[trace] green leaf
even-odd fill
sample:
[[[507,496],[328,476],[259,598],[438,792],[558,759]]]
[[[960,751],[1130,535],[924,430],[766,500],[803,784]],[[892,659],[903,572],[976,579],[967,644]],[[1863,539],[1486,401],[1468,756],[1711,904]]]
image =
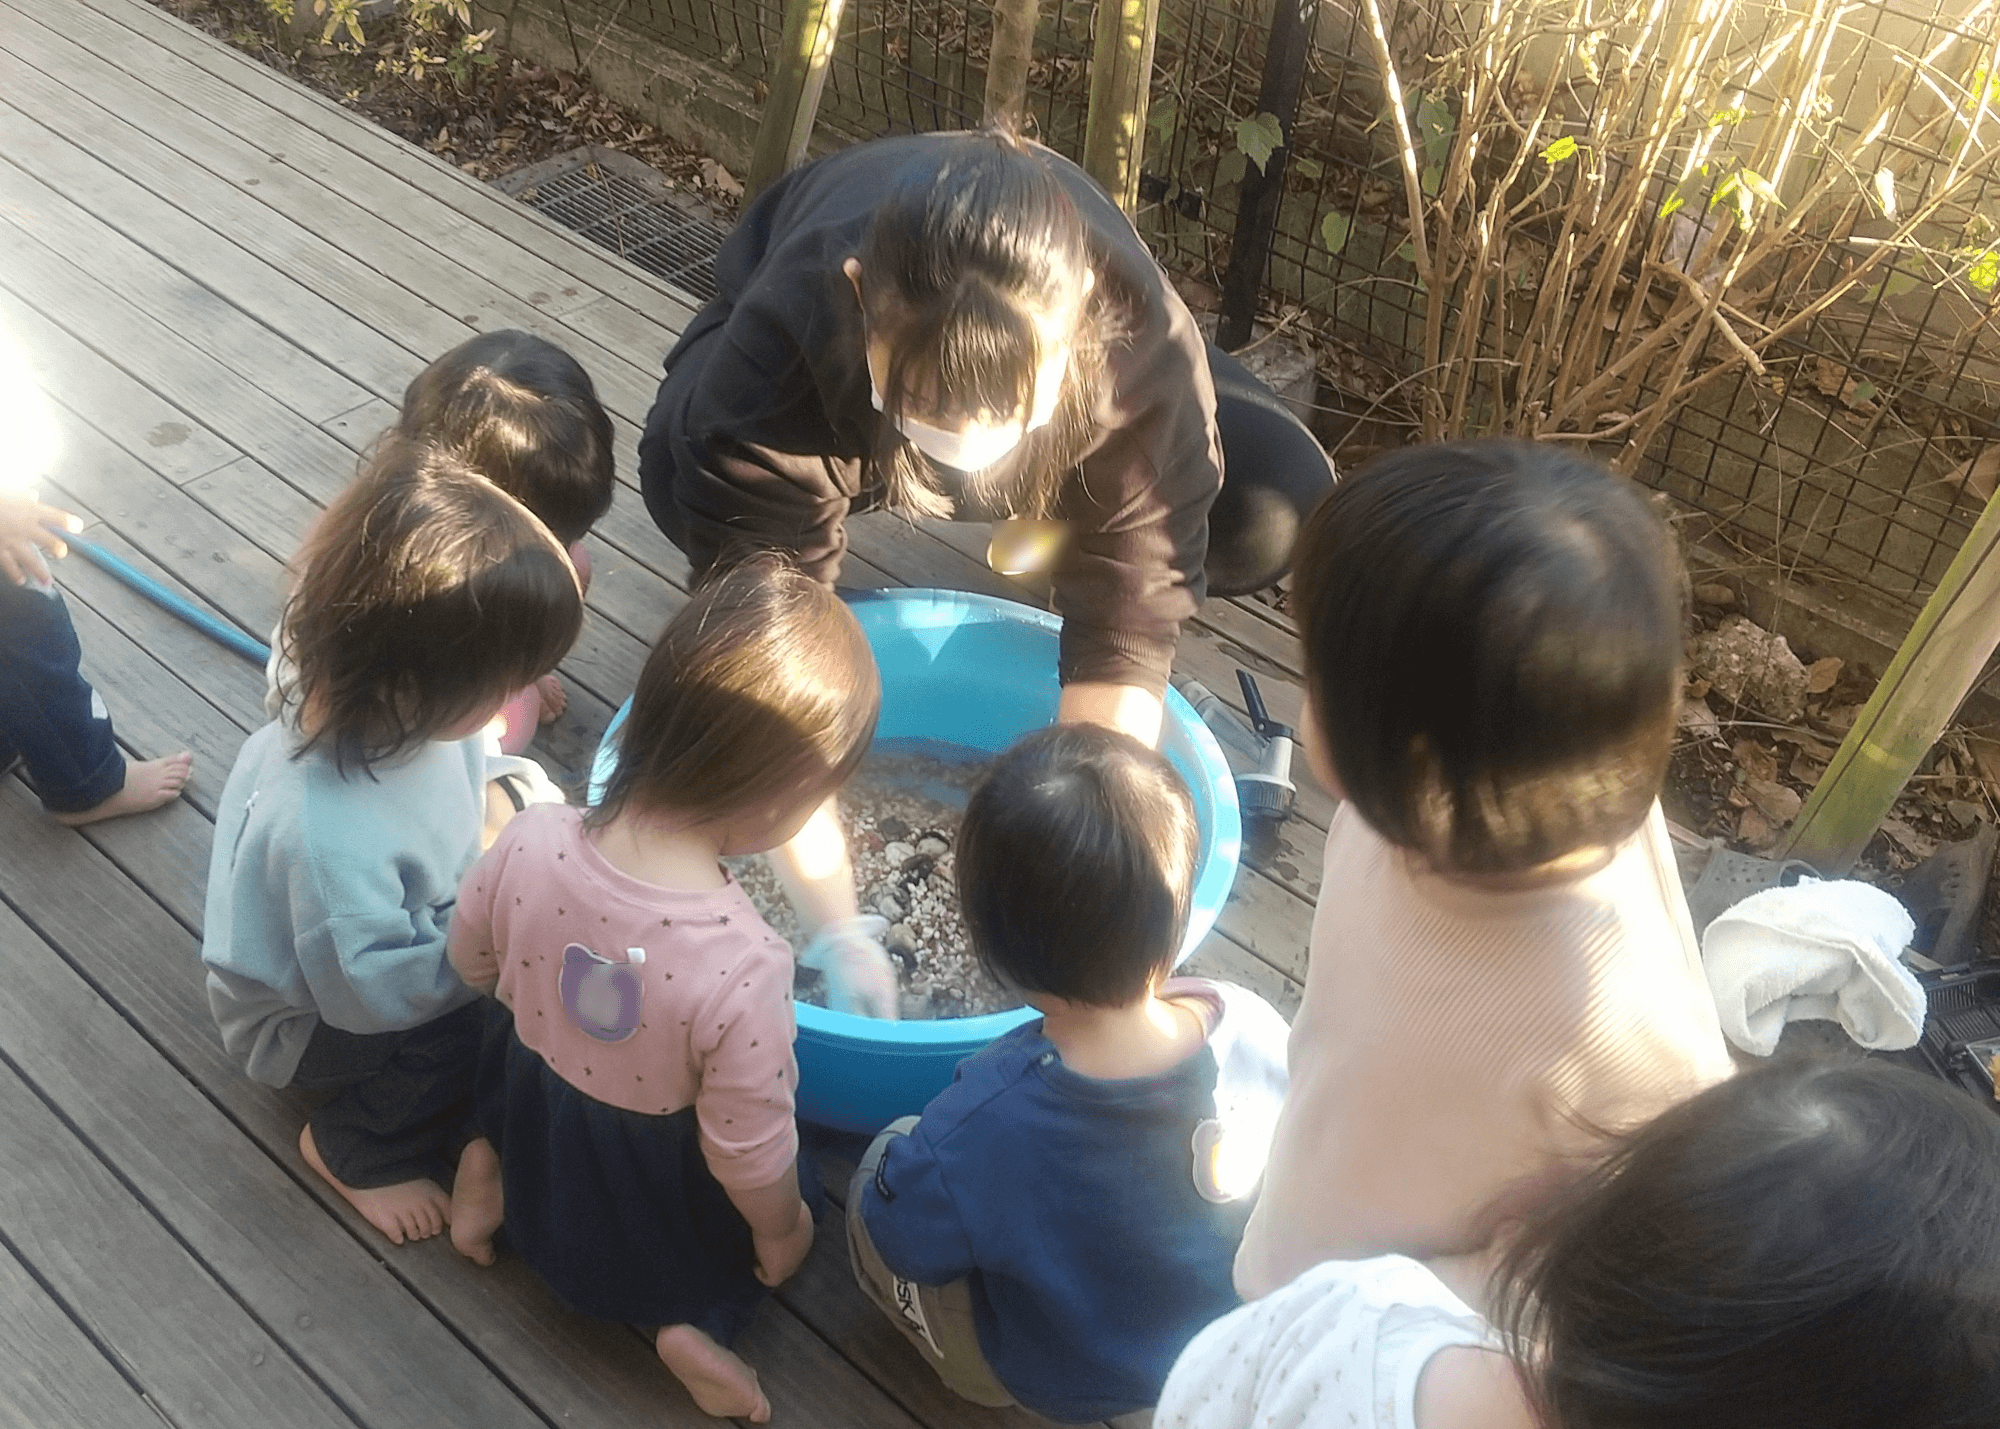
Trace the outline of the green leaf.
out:
[[[1918,286],[1919,280],[1915,277],[1902,271],[1892,270],[1884,280],[1882,287],[1884,296],[1891,298],[1899,297],[1912,291]]]
[[[1658,214],[1663,219],[1670,216],[1685,205],[1685,199],[1680,193],[1676,192],[1669,197],[1662,206]]]
[[[1215,174],[1215,181],[1218,187],[1239,182],[1244,175],[1247,165],[1247,158],[1241,149],[1231,149],[1218,158]]]
[[[1179,121],[1178,104],[1176,96],[1168,95],[1156,104],[1152,105],[1148,117],[1148,127],[1154,134],[1158,147],[1163,148],[1170,146]]]
[[[1574,137],[1564,136],[1551,143],[1541,152],[1540,157],[1551,164],[1563,162],[1575,158],[1581,147]]]
[[[1407,240],[1394,251],[1393,257],[1414,266],[1416,262],[1416,252],[1412,241]]]
[[[1307,155],[1295,155],[1289,162],[1289,168],[1303,180],[1317,180],[1324,175],[1324,167],[1319,161]]]
[[[1323,216],[1321,223],[1321,235],[1328,253],[1335,254],[1341,253],[1351,235],[1352,221],[1345,215],[1336,211],[1330,211]]]
[[[1415,125],[1427,164],[1434,167],[1442,167],[1449,154],[1455,121],[1448,104],[1443,98],[1424,93],[1418,93],[1415,106]]]
[[[1284,135],[1281,121],[1270,112],[1261,112],[1253,118],[1237,121],[1235,132],[1238,149],[1260,172],[1264,171],[1270,155],[1284,144]]]
[[[1709,121],[1711,128],[1740,123],[1748,118],[1748,110],[1741,106],[1734,106],[1716,112]]]
[[[1757,197],[1779,208],[1784,207],[1774,186],[1755,171],[1743,167],[1736,172],[1743,186]]]
[[[1991,293],[2000,282],[2000,251],[1988,249],[1974,257],[1966,272],[1966,280],[1982,292]]]
[[[1420,176],[1420,184],[1423,194],[1429,198],[1435,198],[1440,190],[1443,170],[1440,165],[1432,164],[1425,167]]]

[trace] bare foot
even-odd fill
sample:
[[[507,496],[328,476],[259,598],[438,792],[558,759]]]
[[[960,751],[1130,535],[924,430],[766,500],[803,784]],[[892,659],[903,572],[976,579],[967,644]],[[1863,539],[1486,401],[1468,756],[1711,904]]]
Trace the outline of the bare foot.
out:
[[[663,1363],[674,1373],[703,1412],[716,1418],[742,1418],[754,1423],[768,1423],[772,1408],[760,1388],[757,1374],[746,1362],[691,1324],[663,1327],[656,1336],[656,1349]]]
[[[453,1246],[460,1254],[481,1265],[493,1265],[495,1256],[492,1238],[504,1220],[504,1198],[501,1165],[492,1144],[483,1137],[468,1143],[461,1156],[451,1196],[449,1221]]]
[[[563,714],[567,706],[567,693],[559,677],[554,672],[539,678],[535,684],[540,698],[539,723],[543,725],[551,724]]]
[[[354,1189],[339,1181],[327,1168],[318,1151],[309,1124],[301,1129],[299,1147],[305,1162],[375,1227],[396,1244],[433,1237],[442,1232],[449,1221],[451,1199],[434,1180],[421,1179],[378,1188]]]
[[[74,827],[155,809],[177,798],[190,776],[192,756],[187,750],[171,756],[139,763],[126,763],[124,784],[118,792],[92,808],[80,812],[52,814],[58,822]]]

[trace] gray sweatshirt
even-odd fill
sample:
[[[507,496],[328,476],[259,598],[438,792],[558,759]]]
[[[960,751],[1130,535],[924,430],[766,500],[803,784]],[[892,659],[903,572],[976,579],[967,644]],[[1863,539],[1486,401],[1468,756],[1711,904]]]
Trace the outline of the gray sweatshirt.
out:
[[[207,893],[203,950],[209,1000],[225,1046],[256,1081],[285,1087],[319,1021],[356,1034],[409,1030],[474,999],[446,959],[446,933],[460,878],[479,853],[488,765],[481,738],[423,744],[403,758],[342,778],[325,750],[296,756],[299,736],[282,722],[253,733],[240,750],[218,806]]]

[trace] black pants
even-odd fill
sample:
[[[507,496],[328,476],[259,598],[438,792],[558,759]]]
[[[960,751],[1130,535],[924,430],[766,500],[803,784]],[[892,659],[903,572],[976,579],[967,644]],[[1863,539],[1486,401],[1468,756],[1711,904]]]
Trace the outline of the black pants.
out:
[[[315,1144],[333,1177],[355,1189],[369,1189],[425,1178],[448,1184],[456,1152],[468,1134],[483,1023],[481,1004],[475,1002],[410,1030],[377,1034],[353,1034],[319,1023],[289,1085],[296,1089],[336,1093],[308,1116]]]
[[[1293,546],[1302,523],[1336,479],[1332,464],[1312,434],[1273,391],[1228,354],[1210,342],[1207,355],[1217,400],[1217,427],[1224,458],[1224,484],[1210,512],[1205,572],[1210,596],[1242,595],[1273,585],[1290,570]],[[666,434],[654,431],[664,403],[677,409],[698,379],[707,349],[701,343],[682,351],[659,393],[640,452],[640,480],[654,522],[672,539],[679,523],[673,492],[675,475]],[[720,327],[708,332],[703,342],[719,341]]]
[[[122,789],[126,764],[115,743],[111,723],[100,699],[80,674],[80,648],[61,595],[14,584],[0,576],[0,772],[19,756],[44,807],[55,813],[81,813],[103,802]]]

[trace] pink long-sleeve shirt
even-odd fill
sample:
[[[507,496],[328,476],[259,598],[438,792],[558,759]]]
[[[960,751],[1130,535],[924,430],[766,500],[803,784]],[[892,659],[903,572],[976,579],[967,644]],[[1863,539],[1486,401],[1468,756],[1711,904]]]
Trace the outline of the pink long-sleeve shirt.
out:
[[[694,1106],[707,1163],[724,1188],[747,1189],[769,1185],[786,1172],[797,1152],[791,948],[766,925],[737,882],[713,890],[678,890],[647,884],[610,865],[584,833],[580,809],[537,804],[511,819],[491,849],[464,875],[450,932],[450,960],[469,985],[490,989],[513,1013],[517,1036],[557,1074],[588,1097],[635,1112],[664,1115]]]

